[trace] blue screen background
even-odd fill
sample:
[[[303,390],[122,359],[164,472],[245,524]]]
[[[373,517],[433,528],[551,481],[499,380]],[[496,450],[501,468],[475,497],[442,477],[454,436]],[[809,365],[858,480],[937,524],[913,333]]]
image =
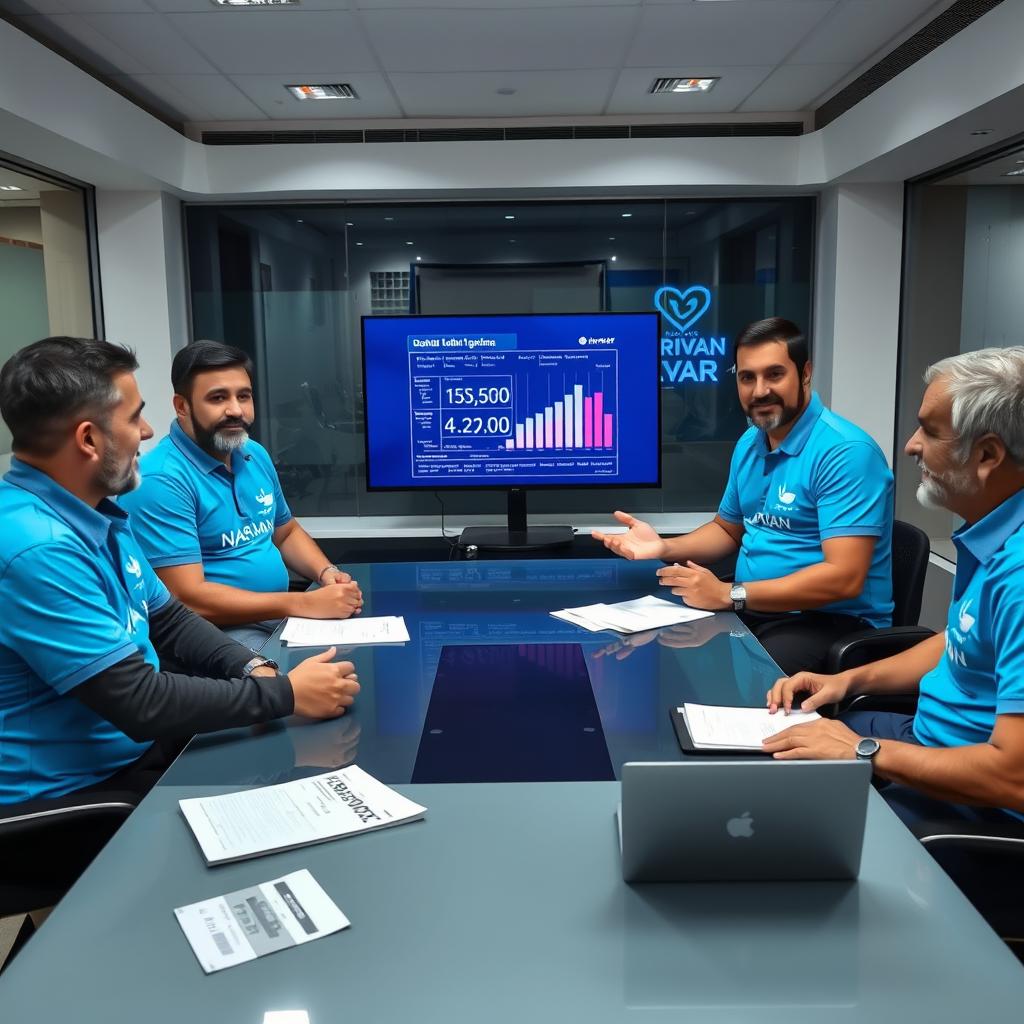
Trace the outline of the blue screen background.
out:
[[[365,317],[363,323],[366,422],[369,488],[427,488],[473,486],[572,486],[657,484],[660,475],[658,314],[612,314],[422,317]]]

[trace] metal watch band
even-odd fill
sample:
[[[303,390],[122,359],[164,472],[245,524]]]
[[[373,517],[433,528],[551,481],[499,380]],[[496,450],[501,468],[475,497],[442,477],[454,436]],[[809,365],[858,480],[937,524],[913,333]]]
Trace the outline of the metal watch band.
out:
[[[268,658],[258,655],[256,655],[245,664],[242,671],[243,676],[249,675],[257,668],[267,666],[279,672],[279,667],[278,663]]]

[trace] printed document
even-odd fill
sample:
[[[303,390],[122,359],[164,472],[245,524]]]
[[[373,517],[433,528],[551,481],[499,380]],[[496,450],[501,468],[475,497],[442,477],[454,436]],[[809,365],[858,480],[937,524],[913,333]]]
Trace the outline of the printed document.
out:
[[[710,617],[714,612],[693,609],[681,604],[652,596],[646,596],[641,598],[612,604],[595,604],[551,612],[553,616],[592,631],[612,630],[623,633],[635,633]]]
[[[291,646],[318,646],[374,644],[408,642],[410,638],[403,618],[398,616],[339,619],[316,619],[289,617],[281,634],[281,639]]]
[[[202,968],[208,974],[290,947],[317,939],[349,927],[350,922],[305,868],[273,880],[175,909],[174,913]]]
[[[691,703],[687,703],[676,709],[684,718],[694,747],[702,749],[759,749],[765,739],[792,726],[813,721],[821,717],[816,711],[802,712],[794,711],[786,716],[781,710],[770,716],[767,708],[745,708],[709,706]]]
[[[355,765],[289,783],[209,797],[182,799],[179,805],[199,844],[208,866],[320,842],[417,820],[425,815],[426,809],[386,786]]]

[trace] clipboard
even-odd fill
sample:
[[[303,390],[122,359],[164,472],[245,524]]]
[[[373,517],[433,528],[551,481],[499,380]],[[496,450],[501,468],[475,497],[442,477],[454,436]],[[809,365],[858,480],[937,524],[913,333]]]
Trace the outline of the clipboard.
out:
[[[695,747],[689,733],[684,715],[675,707],[671,707],[669,712],[679,746],[683,754],[690,756],[735,758],[750,759],[771,759],[771,755],[759,750],[740,749],[734,748],[729,749],[725,748],[716,749]]]

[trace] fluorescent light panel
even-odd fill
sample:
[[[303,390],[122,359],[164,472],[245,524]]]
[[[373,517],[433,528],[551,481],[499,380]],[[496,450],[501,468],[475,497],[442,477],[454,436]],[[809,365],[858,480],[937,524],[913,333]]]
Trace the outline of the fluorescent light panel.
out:
[[[653,94],[678,93],[688,93],[707,92],[719,81],[719,77],[702,77],[686,78],[681,77],[677,78],[656,78],[649,91]]]
[[[24,190],[20,187],[15,185],[0,185],[0,191],[20,191]]]
[[[1020,167],[1022,168],[1012,170],[1005,173],[1004,176],[1019,176],[1024,175],[1024,167]]]
[[[285,87],[297,100],[324,100],[357,99],[358,97],[354,89],[349,84],[306,84],[286,85]]]
[[[260,7],[267,6],[297,5],[301,0],[210,0],[215,6],[229,6],[233,7],[248,6],[256,6]]]

